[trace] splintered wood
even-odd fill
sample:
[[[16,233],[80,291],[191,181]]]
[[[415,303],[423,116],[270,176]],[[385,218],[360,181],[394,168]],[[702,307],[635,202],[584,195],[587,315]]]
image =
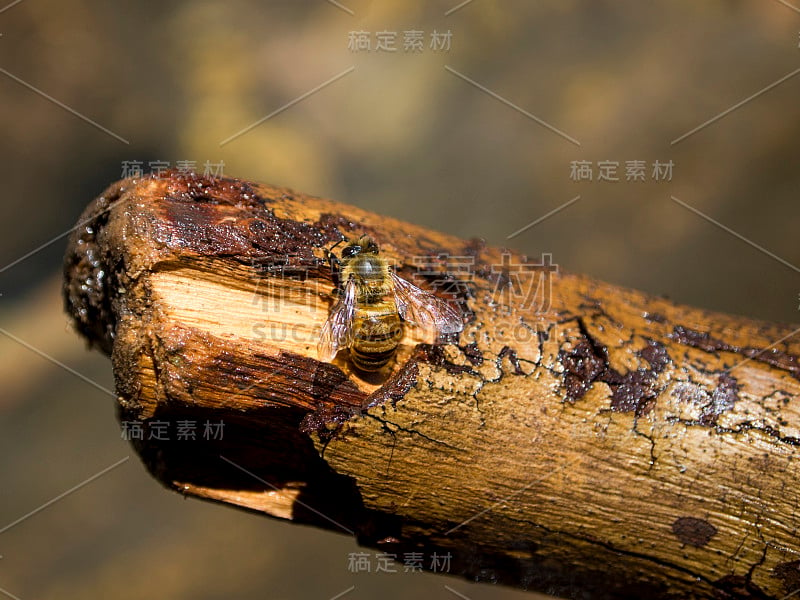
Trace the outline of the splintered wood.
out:
[[[275,187],[170,172],[165,177],[121,180],[86,208],[65,257],[65,303],[77,330],[113,360],[122,424],[136,422],[147,431],[159,422],[167,434],[130,440],[156,479],[179,492],[356,535],[360,543],[392,553],[414,552],[451,555],[450,572],[568,597],[617,598],[781,598],[800,589],[800,466],[800,340],[790,336],[794,328],[694,309],[580,276],[557,272],[555,266],[473,240],[465,241],[334,202]],[[369,376],[357,372],[344,350],[331,363],[317,360],[318,335],[336,299],[326,249],[363,233],[372,237],[400,276],[450,301],[463,315],[464,329],[451,343],[435,345],[407,325],[396,357],[382,372]],[[179,439],[175,428],[190,421],[200,425],[195,440]],[[203,424],[224,424],[224,435],[201,435]]]

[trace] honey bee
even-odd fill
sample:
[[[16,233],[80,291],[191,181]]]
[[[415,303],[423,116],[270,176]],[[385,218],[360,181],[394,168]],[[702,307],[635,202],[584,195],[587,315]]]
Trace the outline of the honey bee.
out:
[[[340,349],[349,348],[352,362],[359,370],[368,372],[377,371],[389,362],[394,355],[402,337],[404,322],[436,335],[459,333],[464,327],[459,313],[443,300],[399,277],[380,253],[378,245],[368,236],[362,236],[348,243],[342,251],[339,266],[339,298],[323,326],[318,345],[318,354],[321,360],[330,362]]]

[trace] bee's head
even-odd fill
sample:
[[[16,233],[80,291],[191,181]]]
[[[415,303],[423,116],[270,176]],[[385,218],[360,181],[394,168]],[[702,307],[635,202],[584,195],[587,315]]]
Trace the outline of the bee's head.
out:
[[[351,241],[342,251],[342,258],[351,258],[359,254],[366,255],[364,254],[377,255],[379,251],[378,245],[369,236],[363,235]]]

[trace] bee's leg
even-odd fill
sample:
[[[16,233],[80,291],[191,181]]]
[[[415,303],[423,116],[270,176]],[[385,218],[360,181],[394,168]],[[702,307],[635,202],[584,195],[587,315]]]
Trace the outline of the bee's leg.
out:
[[[333,250],[348,239],[342,234],[342,238],[329,249],[325,249],[324,252],[329,265],[332,280],[336,290],[341,289],[341,280],[340,276],[341,268],[341,261],[333,252]]]
[[[341,280],[340,282],[341,263],[340,259],[330,250],[326,250],[325,252],[331,272],[331,276],[335,287],[338,289],[340,288]]]

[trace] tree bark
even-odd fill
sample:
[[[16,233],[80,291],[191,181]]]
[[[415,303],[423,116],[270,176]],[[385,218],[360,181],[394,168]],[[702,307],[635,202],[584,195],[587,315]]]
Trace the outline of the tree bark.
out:
[[[170,172],[166,176],[118,181],[88,207],[70,241],[65,260],[65,303],[77,330],[112,359],[123,428],[154,477],[178,492],[355,535],[362,544],[393,554],[421,552],[427,568],[434,553],[451,556],[450,573],[576,598],[781,598],[800,589],[800,494],[795,486],[800,471],[800,341],[790,335],[795,328],[695,309],[549,267],[477,240],[464,241],[349,206],[271,186]],[[445,298],[461,310],[465,326],[460,335],[435,345],[407,326],[397,357],[384,372],[367,378],[353,369],[345,351],[331,363],[318,361],[315,343],[336,296],[324,250],[364,232],[374,238],[402,277]]]

